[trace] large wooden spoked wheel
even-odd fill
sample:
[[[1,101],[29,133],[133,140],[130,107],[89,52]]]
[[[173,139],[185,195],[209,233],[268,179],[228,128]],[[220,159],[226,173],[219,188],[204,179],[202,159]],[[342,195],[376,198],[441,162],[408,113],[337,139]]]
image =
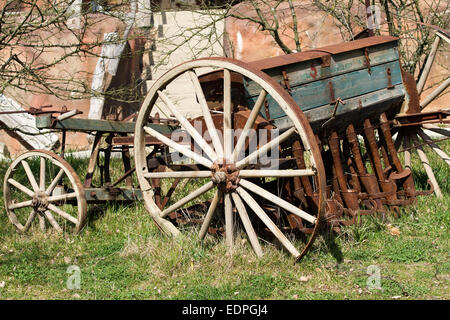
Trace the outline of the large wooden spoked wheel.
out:
[[[41,231],[46,231],[47,226],[52,226],[58,233],[67,232],[78,233],[86,222],[87,208],[84,189],[78,176],[68,162],[54,153],[44,150],[34,150],[23,153],[12,162],[7,171],[4,178],[4,198],[6,211],[9,219],[20,233],[25,233],[32,225],[33,221],[38,220]]]
[[[267,75],[239,61],[225,58],[207,58],[187,62],[173,68],[156,81],[149,91],[140,110],[136,123],[135,138],[135,151],[136,171],[147,209],[159,227],[169,234],[178,235],[180,230],[168,219],[168,215],[200,198],[210,195],[212,199],[200,229],[199,236],[204,237],[215,213],[224,212],[226,244],[232,248],[234,220],[239,216],[253,248],[257,255],[261,256],[263,252],[251,221],[259,221],[295,258],[300,259],[310,247],[316,236],[325,205],[325,174],[320,152],[310,125],[298,106],[289,94],[277,83]],[[259,179],[282,179],[307,176],[311,178],[315,187],[315,191],[319,198],[319,209],[313,213],[305,211],[281,198],[277,192],[272,192],[258,183]],[[282,109],[293,125],[257,146],[258,150],[251,150],[241,156],[250,131],[265,100],[269,95]],[[191,124],[177,109],[174,103],[165,92],[165,88],[179,76],[192,80],[197,100],[201,107],[209,139],[194,128]],[[298,136],[303,145],[308,164],[305,168],[280,169],[275,167],[261,169],[256,163],[260,156]],[[231,74],[237,74],[260,86],[260,93],[243,128],[234,123],[233,116],[231,81]],[[224,102],[222,123],[223,127],[216,127],[197,76],[199,68],[211,68],[215,70],[223,70],[223,98]],[[180,144],[166,135],[161,134],[146,124],[154,105],[164,105],[179,122],[182,130],[191,136],[201,150],[191,149],[190,145]],[[282,231],[282,227],[276,224],[263,203],[268,203],[285,214],[292,214],[302,219],[304,225],[308,225],[313,231],[299,250]],[[186,196],[161,208],[155,203],[155,193],[152,187],[152,179],[156,179],[160,182],[166,179],[186,179],[193,179],[197,184]],[[191,170],[181,170],[175,165],[168,164],[165,172],[149,170],[149,153],[152,149],[145,143],[151,139],[156,140],[172,152],[182,154],[191,161]],[[233,136],[240,129],[243,134]],[[159,157],[165,159],[171,158],[166,156]]]
[[[450,167],[450,157],[440,147],[437,142],[450,138],[450,127],[443,128],[430,123],[424,123],[424,124],[400,129],[396,139],[396,144],[397,148],[402,147],[400,152],[404,152],[404,163],[405,167],[411,169],[412,152],[415,150],[429,179],[428,181],[432,186],[435,194],[438,198],[442,198],[443,194],[434,173],[427,155],[423,147],[427,145]],[[440,43],[442,39],[449,44],[450,40],[447,34],[437,31],[430,53],[427,59],[422,73],[417,84],[417,92],[411,93],[418,96],[412,100],[418,100],[418,108],[422,113],[424,108],[432,102],[440,97],[450,85],[450,77],[442,81],[432,92],[425,96],[423,91],[431,70],[433,67]],[[438,138],[434,138],[423,130],[427,130],[431,133],[438,134]],[[448,105],[442,105],[442,109],[448,111]]]

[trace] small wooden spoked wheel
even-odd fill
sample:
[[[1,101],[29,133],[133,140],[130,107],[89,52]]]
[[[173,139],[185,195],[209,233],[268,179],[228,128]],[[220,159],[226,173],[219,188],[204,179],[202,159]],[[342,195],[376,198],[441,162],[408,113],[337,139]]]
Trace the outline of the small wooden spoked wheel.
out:
[[[174,212],[205,198],[209,197],[211,201],[199,231],[199,237],[204,237],[215,214],[224,211],[226,243],[230,248],[233,244],[233,232],[234,220],[239,217],[255,252],[259,257],[263,252],[252,221],[261,224],[297,259],[301,258],[311,245],[318,231],[317,227],[324,211],[325,203],[325,174],[320,152],[310,125],[298,106],[289,94],[277,83],[264,73],[236,60],[221,58],[207,58],[184,63],[172,69],[156,81],[149,91],[141,108],[136,122],[135,141],[135,151],[136,171],[147,209],[159,227],[169,234],[177,235],[180,231],[167,217]],[[196,97],[202,111],[203,130],[194,127],[176,107],[173,100],[166,91],[166,87],[179,77],[192,80]],[[275,186],[295,177],[311,179],[318,202],[315,212],[307,212],[282,198],[280,189],[274,190],[267,185]],[[273,126],[274,130],[269,130],[268,138],[264,141],[258,139],[256,148],[249,148],[251,131],[254,127],[264,102],[270,98],[271,104],[276,104],[286,113],[284,128]],[[209,108],[197,74],[205,68],[212,68],[223,75],[223,113],[217,118],[217,111],[213,114]],[[198,148],[194,148],[188,143],[179,143],[175,135],[163,135],[147,124],[152,108],[164,105],[180,124],[180,132],[190,137],[188,141],[194,141]],[[291,149],[293,139],[299,140],[305,150],[302,156],[308,160],[303,168],[291,166],[287,168],[275,165],[264,166],[260,163],[263,156],[276,150],[283,151],[287,143]],[[244,124],[235,120],[237,107],[234,103],[231,78],[237,76],[252,84],[253,88],[258,87],[256,96]],[[163,207],[155,202],[156,197],[161,197],[155,192],[153,180],[158,180],[158,185],[164,184],[164,180],[173,181],[173,179],[190,179],[196,185],[187,194],[167,203]],[[297,248],[284,233],[285,229],[280,223],[282,215],[295,215],[310,231],[301,249]],[[150,148],[149,141],[156,141],[159,149],[162,144],[168,152],[159,155]],[[166,170],[156,170],[153,165],[155,158],[164,163]],[[189,161],[183,165],[175,155],[184,155],[183,159]],[[285,161],[296,164],[291,152]],[[182,190],[175,190],[175,194],[186,192],[186,188]],[[274,212],[280,212],[279,218],[274,216]],[[281,154],[274,162],[280,163]]]
[[[87,208],[84,189],[78,176],[68,162],[54,153],[44,150],[34,150],[23,153],[12,162],[5,175],[4,182],[4,198],[6,211],[9,219],[20,233],[26,232],[31,226],[34,220],[38,220],[41,230],[45,231],[48,225],[52,227],[58,232],[71,232],[78,233],[86,222]]]

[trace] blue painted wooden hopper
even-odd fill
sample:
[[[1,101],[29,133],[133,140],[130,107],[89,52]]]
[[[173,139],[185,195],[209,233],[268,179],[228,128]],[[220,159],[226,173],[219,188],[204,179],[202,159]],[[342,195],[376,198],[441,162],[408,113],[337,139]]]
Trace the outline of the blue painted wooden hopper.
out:
[[[278,82],[290,93],[301,109],[306,115],[315,133],[325,137],[330,130],[343,130],[351,123],[357,125],[366,118],[376,117],[385,112],[390,116],[398,113],[404,100],[406,93],[402,80],[402,73],[400,65],[397,38],[386,36],[377,36],[325,47],[313,50],[265,59],[251,63],[253,67],[262,70]],[[284,112],[268,97],[268,114],[260,113],[264,118],[270,117],[278,128],[286,128],[291,125],[285,116]],[[245,85],[247,96],[251,107],[257,99],[259,92],[252,83],[248,81]]]

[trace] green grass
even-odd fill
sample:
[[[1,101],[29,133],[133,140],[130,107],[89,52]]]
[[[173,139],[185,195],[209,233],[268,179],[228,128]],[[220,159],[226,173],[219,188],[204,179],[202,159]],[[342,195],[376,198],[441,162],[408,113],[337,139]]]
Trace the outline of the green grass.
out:
[[[290,256],[271,244],[263,243],[264,256],[258,260],[244,236],[237,236],[233,253],[228,252],[223,238],[208,236],[204,242],[198,240],[193,230],[187,230],[178,239],[169,238],[160,233],[141,202],[128,205],[109,204],[90,206],[92,216],[81,234],[60,236],[50,231],[43,235],[36,225],[25,235],[18,235],[4,213],[0,216],[0,285],[0,299],[295,299],[449,299],[450,262],[449,254],[450,196],[450,168],[432,154],[428,153],[444,195],[442,200],[433,196],[419,197],[416,205],[402,209],[401,217],[396,219],[391,215],[387,215],[388,222],[400,229],[400,236],[392,236],[384,223],[374,217],[364,217],[362,226],[345,228],[341,234],[333,237],[324,235],[317,239],[312,249],[300,263],[294,264]],[[67,269],[72,264],[81,268],[81,290],[68,290],[66,283],[69,276]],[[368,275],[367,268],[372,265],[379,267],[381,278],[381,289],[367,289]],[[418,159],[414,158],[413,167],[417,186],[426,187],[426,177],[422,172]],[[9,163],[1,163],[0,174],[2,178]],[[442,145],[450,155],[450,142]],[[3,199],[0,200],[0,212],[5,213]],[[86,167],[84,162],[75,166]]]

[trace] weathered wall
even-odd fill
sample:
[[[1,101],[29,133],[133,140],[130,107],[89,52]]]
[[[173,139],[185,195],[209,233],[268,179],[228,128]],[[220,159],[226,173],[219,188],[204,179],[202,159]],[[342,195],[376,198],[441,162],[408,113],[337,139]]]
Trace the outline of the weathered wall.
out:
[[[253,61],[285,54],[267,31],[261,31],[261,27],[257,24],[248,20],[244,20],[230,17],[226,19],[225,26],[227,37],[225,42],[226,54],[231,57],[245,61]],[[315,6],[312,0],[292,1],[294,2],[302,51],[323,46],[340,43],[351,37],[345,28],[339,27],[335,20],[329,15]],[[442,41],[437,56],[424,90],[421,96],[422,100],[437,87],[438,83],[450,76],[450,55],[449,44]],[[280,37],[290,49],[295,49],[292,16],[288,3],[283,3],[277,12],[280,26]],[[450,87],[428,106],[426,111],[450,107]],[[257,18],[257,13],[251,5],[242,2],[234,7],[237,15]],[[365,4],[354,2],[352,16],[365,17]],[[381,14],[381,34],[388,34],[385,15]],[[363,29],[355,23],[352,28],[355,35]],[[420,1],[423,13],[427,14],[425,1]],[[271,13],[261,6],[266,16],[270,18]],[[406,39],[402,39],[402,45],[411,46]],[[414,23],[411,28],[417,28]]]
[[[116,33],[119,38],[123,36],[125,25],[121,20],[103,15],[91,13],[88,17],[88,30],[84,33],[83,42],[87,47],[92,45],[91,54],[81,54],[72,56],[48,70],[49,75],[68,90],[58,91],[59,97],[49,94],[35,94],[30,92],[18,90],[7,90],[5,94],[24,108],[51,105],[58,107],[66,106],[68,110],[77,109],[84,113],[77,117],[88,118],[91,103],[90,90],[92,85],[93,75],[102,50],[101,45],[105,33]],[[140,78],[141,72],[142,48],[147,40],[146,36],[133,32],[125,47],[126,53],[120,60],[116,75],[112,76],[104,82],[104,89],[113,90],[135,86],[135,80]],[[59,30],[55,28],[41,31],[39,36],[48,37],[50,43],[59,44],[75,43],[77,39],[73,36],[72,31],[78,32],[75,26],[73,30]],[[104,103],[109,107],[104,110],[105,116],[116,113],[118,109],[123,109],[122,113],[127,114],[133,111],[138,111],[139,103],[135,102],[127,103],[121,102],[108,97]],[[89,144],[86,134],[72,133],[67,136],[67,147],[74,149],[85,149]],[[0,142],[7,144],[10,154],[14,154],[25,148],[1,129],[0,134]],[[47,64],[64,54],[64,49],[56,47],[48,50],[34,63]],[[17,47],[17,52],[21,52],[30,57],[34,54],[32,49]],[[81,29],[84,25],[78,25]]]

